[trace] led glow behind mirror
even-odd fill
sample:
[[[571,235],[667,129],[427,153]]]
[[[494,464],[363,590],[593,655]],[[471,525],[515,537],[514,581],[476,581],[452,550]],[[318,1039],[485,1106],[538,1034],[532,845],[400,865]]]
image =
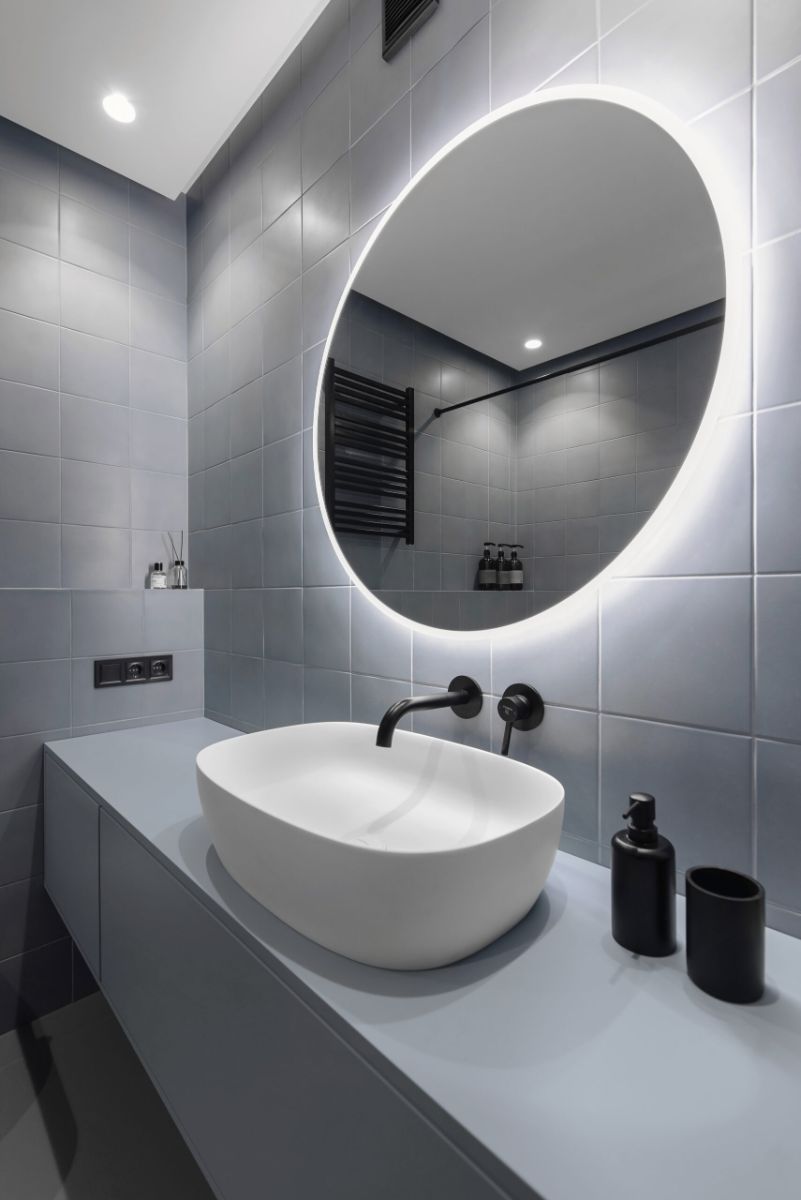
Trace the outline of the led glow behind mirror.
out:
[[[708,187],[685,148],[683,131],[665,127],[650,104],[608,89],[579,88],[543,93],[478,123],[412,181],[377,230],[353,273],[326,347],[315,421],[315,470],[330,534],[354,581],[378,602],[409,621],[451,631],[495,629],[551,609],[585,590],[658,524],[651,517],[670,492],[705,420],[724,338],[727,285],[723,241]],[[501,569],[478,571],[485,541],[503,545]],[[542,348],[529,350],[533,313]],[[522,569],[506,570],[517,544]]]

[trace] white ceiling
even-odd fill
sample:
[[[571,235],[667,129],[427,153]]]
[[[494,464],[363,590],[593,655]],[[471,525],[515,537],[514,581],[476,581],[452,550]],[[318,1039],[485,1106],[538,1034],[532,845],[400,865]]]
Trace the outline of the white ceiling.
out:
[[[171,198],[186,190],[249,108],[325,6],[328,0],[127,0],[0,0],[0,114]],[[101,107],[102,98],[111,91],[124,92],[138,110],[135,123],[124,126],[107,118]]]
[[[725,293],[722,249],[712,204],[694,167],[673,139],[645,117],[617,105],[589,100],[562,100],[526,109],[489,126],[452,152],[415,188],[385,228],[358,277],[356,290],[518,370],[529,367],[720,298]],[[541,351],[525,351],[523,342],[534,335],[544,340]]]

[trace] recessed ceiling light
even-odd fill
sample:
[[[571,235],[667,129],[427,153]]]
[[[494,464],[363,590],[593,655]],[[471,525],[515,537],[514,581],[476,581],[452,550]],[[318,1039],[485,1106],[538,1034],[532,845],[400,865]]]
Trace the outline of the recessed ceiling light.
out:
[[[103,99],[102,104],[104,110],[109,117],[121,123],[130,123],[134,121],[136,116],[136,109],[123,94],[116,92],[108,95]]]
[[[543,343],[541,339],[534,337],[525,341],[524,346],[527,350],[536,350],[542,347]]]

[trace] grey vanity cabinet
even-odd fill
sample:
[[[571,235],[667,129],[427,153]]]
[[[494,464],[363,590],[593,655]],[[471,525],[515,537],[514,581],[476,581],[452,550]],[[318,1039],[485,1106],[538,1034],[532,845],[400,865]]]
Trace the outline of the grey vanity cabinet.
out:
[[[99,805],[49,754],[45,754],[44,831],[44,876],[46,889],[95,977],[100,979],[99,888]]]
[[[101,815],[101,873],[103,989],[215,1190],[223,1200],[379,1200],[500,1200],[500,1191],[210,912],[154,856],[104,811]]]

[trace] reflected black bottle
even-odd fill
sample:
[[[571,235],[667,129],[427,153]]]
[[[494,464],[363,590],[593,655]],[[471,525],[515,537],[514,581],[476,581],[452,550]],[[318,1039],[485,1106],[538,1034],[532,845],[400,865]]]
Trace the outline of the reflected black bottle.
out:
[[[477,576],[477,586],[479,590],[495,590],[497,586],[497,567],[496,562],[492,557],[492,553],[495,543],[485,541],[483,557],[479,562]]]
[[[619,944],[633,953],[657,957],[669,956],[676,951],[675,921],[675,852],[672,844],[658,832],[655,822],[655,798],[650,794],[637,793],[630,795],[630,806],[624,817],[628,819],[628,826],[614,835],[611,841],[612,935]]]

